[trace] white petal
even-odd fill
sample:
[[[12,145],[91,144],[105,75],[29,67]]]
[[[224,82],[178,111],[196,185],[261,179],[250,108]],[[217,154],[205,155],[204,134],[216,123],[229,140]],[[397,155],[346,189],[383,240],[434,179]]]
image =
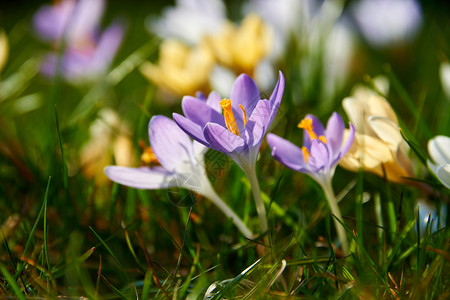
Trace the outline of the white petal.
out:
[[[441,166],[437,169],[437,176],[442,183],[449,189],[450,189],[450,164],[446,164]]]
[[[380,139],[388,143],[393,151],[397,151],[398,147],[403,140],[398,126],[395,122],[390,119],[386,117],[371,116],[369,119],[369,123],[372,128]]]
[[[440,66],[440,78],[442,86],[443,89],[447,97],[447,101],[448,99],[450,102],[450,63],[448,62],[442,62]]]
[[[435,137],[428,142],[428,151],[433,161],[439,165],[448,164],[450,163],[450,137],[440,135]]]
[[[174,173],[169,172],[161,167],[152,168],[144,167],[139,168],[135,168],[116,166],[109,166],[104,169],[104,171],[107,177],[114,181],[124,185],[138,189],[159,189],[171,187],[178,186],[178,182],[176,177]]]

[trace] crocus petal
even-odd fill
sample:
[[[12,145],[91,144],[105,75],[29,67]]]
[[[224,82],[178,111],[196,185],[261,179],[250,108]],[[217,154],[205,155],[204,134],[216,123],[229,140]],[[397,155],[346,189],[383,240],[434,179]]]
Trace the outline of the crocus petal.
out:
[[[261,141],[268,128],[267,129],[267,124],[269,120],[270,114],[270,104],[268,100],[260,100],[253,111],[248,121],[245,129],[246,131],[246,143],[251,147],[255,146],[261,143]]]
[[[314,134],[315,132],[318,137],[324,135],[325,137],[325,131],[323,126],[319,119],[316,116],[309,114],[305,116],[305,118],[312,119],[312,123]],[[307,131],[305,130],[304,129],[303,138],[303,145],[309,149],[311,146],[311,139]]]
[[[311,154],[308,165],[316,172],[322,169],[326,166],[330,166],[330,154],[325,144],[316,139],[311,141],[310,155]]]
[[[428,142],[428,150],[429,154],[433,160],[436,164],[441,165],[450,163],[450,137],[440,135],[435,137]]]
[[[348,151],[352,145],[354,140],[355,134],[355,129],[352,123],[349,123],[349,131],[348,136],[343,147],[341,149],[341,155],[339,156],[343,157]]]
[[[67,30],[68,37],[70,41],[84,40],[88,36],[95,30],[98,25],[104,10],[105,4],[105,0],[79,0],[76,5],[74,11],[71,15]]]
[[[244,141],[241,137],[236,135],[232,133],[226,128],[218,124],[212,123],[207,123],[204,129],[203,133],[205,137],[209,144],[209,147],[224,153],[229,153],[238,152],[243,149],[245,145]]]
[[[44,40],[50,41],[54,41],[59,40],[62,36],[66,28],[68,22],[73,11],[76,1],[65,0],[59,3],[59,4],[51,6],[52,5],[45,5],[41,7],[33,17],[33,24],[36,31]]]
[[[437,174],[436,174],[440,181],[449,189],[450,189],[450,164],[446,164],[441,166],[437,169]]]
[[[114,181],[124,185],[138,189],[158,189],[171,187],[176,186],[176,180],[174,180],[174,173],[168,171],[161,167],[149,168],[147,167],[135,168],[116,166],[109,166],[104,169],[104,171],[107,177]]]
[[[95,70],[99,73],[104,72],[112,61],[122,41],[124,35],[124,31],[123,26],[119,23],[114,23],[107,28],[103,33],[100,38],[98,42],[96,50],[91,60],[92,65],[91,69]]]
[[[332,115],[329,119],[327,123],[325,134],[327,140],[327,144],[330,146],[333,153],[336,154],[340,151],[342,145],[343,137],[343,133],[345,129],[345,126],[343,121],[341,117],[338,113],[334,112],[333,113]]]
[[[276,85],[269,99],[271,109],[271,113],[270,118],[267,124],[267,128],[269,128],[273,121],[275,117],[281,102],[283,96],[285,85],[285,80],[282,72],[280,70],[279,75],[279,77]]]
[[[289,141],[282,138],[274,134],[269,133],[266,138],[267,142],[272,150],[272,156],[287,167],[292,169],[296,171],[304,172],[307,168],[302,151],[301,149]]]
[[[173,120],[164,116],[155,116],[150,120],[149,127],[149,140],[154,153],[163,167],[171,172],[186,172],[191,164],[190,161],[193,156],[192,142],[189,138],[177,125]]]
[[[211,107],[206,103],[193,97],[189,96],[184,96],[182,102],[182,108],[185,116],[198,125],[203,128],[207,122],[212,122],[217,123],[225,127],[224,116],[218,112]]]
[[[181,129],[192,138],[200,143],[201,143],[206,146],[209,146],[209,144],[206,140],[203,134],[203,128],[189,119],[179,114],[175,113],[172,114],[174,120]]]
[[[206,100],[206,104],[212,108],[219,113],[223,112],[220,106],[220,102],[222,99],[219,94],[213,91],[214,92],[211,92]]]
[[[245,74],[242,74],[238,76],[233,85],[231,93],[232,106],[237,110],[240,110],[238,105],[242,105],[245,109],[247,114],[250,115],[260,99],[260,92],[254,80],[249,76]]]
[[[403,140],[398,125],[393,121],[387,117],[371,116],[369,119],[369,123],[372,128],[380,139],[388,143],[393,151],[397,151],[400,144]]]

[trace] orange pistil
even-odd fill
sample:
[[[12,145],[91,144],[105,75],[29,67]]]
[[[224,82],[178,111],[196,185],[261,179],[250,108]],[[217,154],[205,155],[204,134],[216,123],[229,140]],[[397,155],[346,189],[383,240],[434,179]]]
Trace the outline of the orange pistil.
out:
[[[240,136],[240,133],[234,116],[231,104],[231,99],[226,99],[226,98],[222,100],[221,100],[219,104],[223,110],[224,120],[225,118],[225,123],[229,131],[236,135]],[[246,125],[247,121],[246,113],[244,107],[241,105],[239,105],[243,112],[244,126]]]

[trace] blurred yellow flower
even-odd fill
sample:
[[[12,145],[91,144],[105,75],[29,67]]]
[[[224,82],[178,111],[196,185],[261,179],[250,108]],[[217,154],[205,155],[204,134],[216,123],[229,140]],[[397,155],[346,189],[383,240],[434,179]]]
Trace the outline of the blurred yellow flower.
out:
[[[0,30],[0,71],[1,71],[6,63],[8,56],[9,49],[8,40],[6,34],[3,30]]]
[[[134,149],[133,144],[129,136],[129,130],[116,112],[111,109],[105,108],[99,112],[99,116],[92,124],[90,128],[90,138],[81,150],[80,157],[80,164],[82,172],[86,178],[94,178],[99,185],[109,182],[103,171],[104,167],[115,162],[116,165],[125,166],[132,166],[134,162]]]
[[[269,54],[272,49],[273,41],[272,31],[257,14],[249,14],[242,22],[239,27],[230,22],[226,22],[223,29],[220,34],[214,35],[206,36],[206,41],[214,53],[219,63],[233,70],[238,74],[242,73],[246,73],[252,76],[257,65]]]
[[[355,127],[356,131],[355,140],[347,154],[340,162],[341,166],[351,171],[356,171],[361,168],[367,171],[397,183],[408,181],[402,177],[414,177],[412,170],[410,159],[407,155],[408,147],[401,136],[396,115],[389,103],[385,98],[366,87],[357,87],[354,92],[352,97],[345,98],[342,104],[350,120]],[[346,130],[346,135],[348,135],[348,130]]]
[[[209,92],[208,82],[210,73],[215,63],[214,56],[204,42],[193,48],[192,48],[176,40],[170,39],[163,41],[160,47],[159,60],[157,65],[147,62],[142,65],[140,70],[145,77],[153,82],[160,87],[180,96],[185,95],[194,95],[198,91]]]

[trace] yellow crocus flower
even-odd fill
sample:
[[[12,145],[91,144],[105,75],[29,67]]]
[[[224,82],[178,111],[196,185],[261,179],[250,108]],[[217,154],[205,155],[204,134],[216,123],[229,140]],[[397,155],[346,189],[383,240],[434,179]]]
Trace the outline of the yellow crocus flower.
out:
[[[215,55],[218,62],[228,68],[234,70],[237,74],[242,73],[246,73],[252,76],[257,65],[269,54],[272,49],[272,42],[273,38],[271,29],[267,26],[259,16],[255,14],[250,14],[244,18],[239,27],[230,22],[226,22],[220,34],[207,36],[206,40]]]
[[[210,73],[215,63],[214,56],[204,42],[193,48],[173,39],[163,40],[163,42],[160,47],[159,59],[158,64],[147,62],[142,65],[140,70],[145,77],[160,87],[167,90],[172,93],[180,96],[187,95],[193,95],[198,91],[209,92],[208,83]]]
[[[366,87],[357,87],[352,97],[345,98],[342,104],[349,118],[356,130],[355,139],[350,149],[340,162],[341,166],[351,171],[356,171],[361,168],[367,171],[375,174],[381,177],[385,177],[390,181],[399,183],[408,181],[403,177],[414,177],[412,170],[410,159],[407,155],[408,147],[401,136],[396,115],[389,103],[385,98]],[[348,129],[345,134],[348,134]]]

